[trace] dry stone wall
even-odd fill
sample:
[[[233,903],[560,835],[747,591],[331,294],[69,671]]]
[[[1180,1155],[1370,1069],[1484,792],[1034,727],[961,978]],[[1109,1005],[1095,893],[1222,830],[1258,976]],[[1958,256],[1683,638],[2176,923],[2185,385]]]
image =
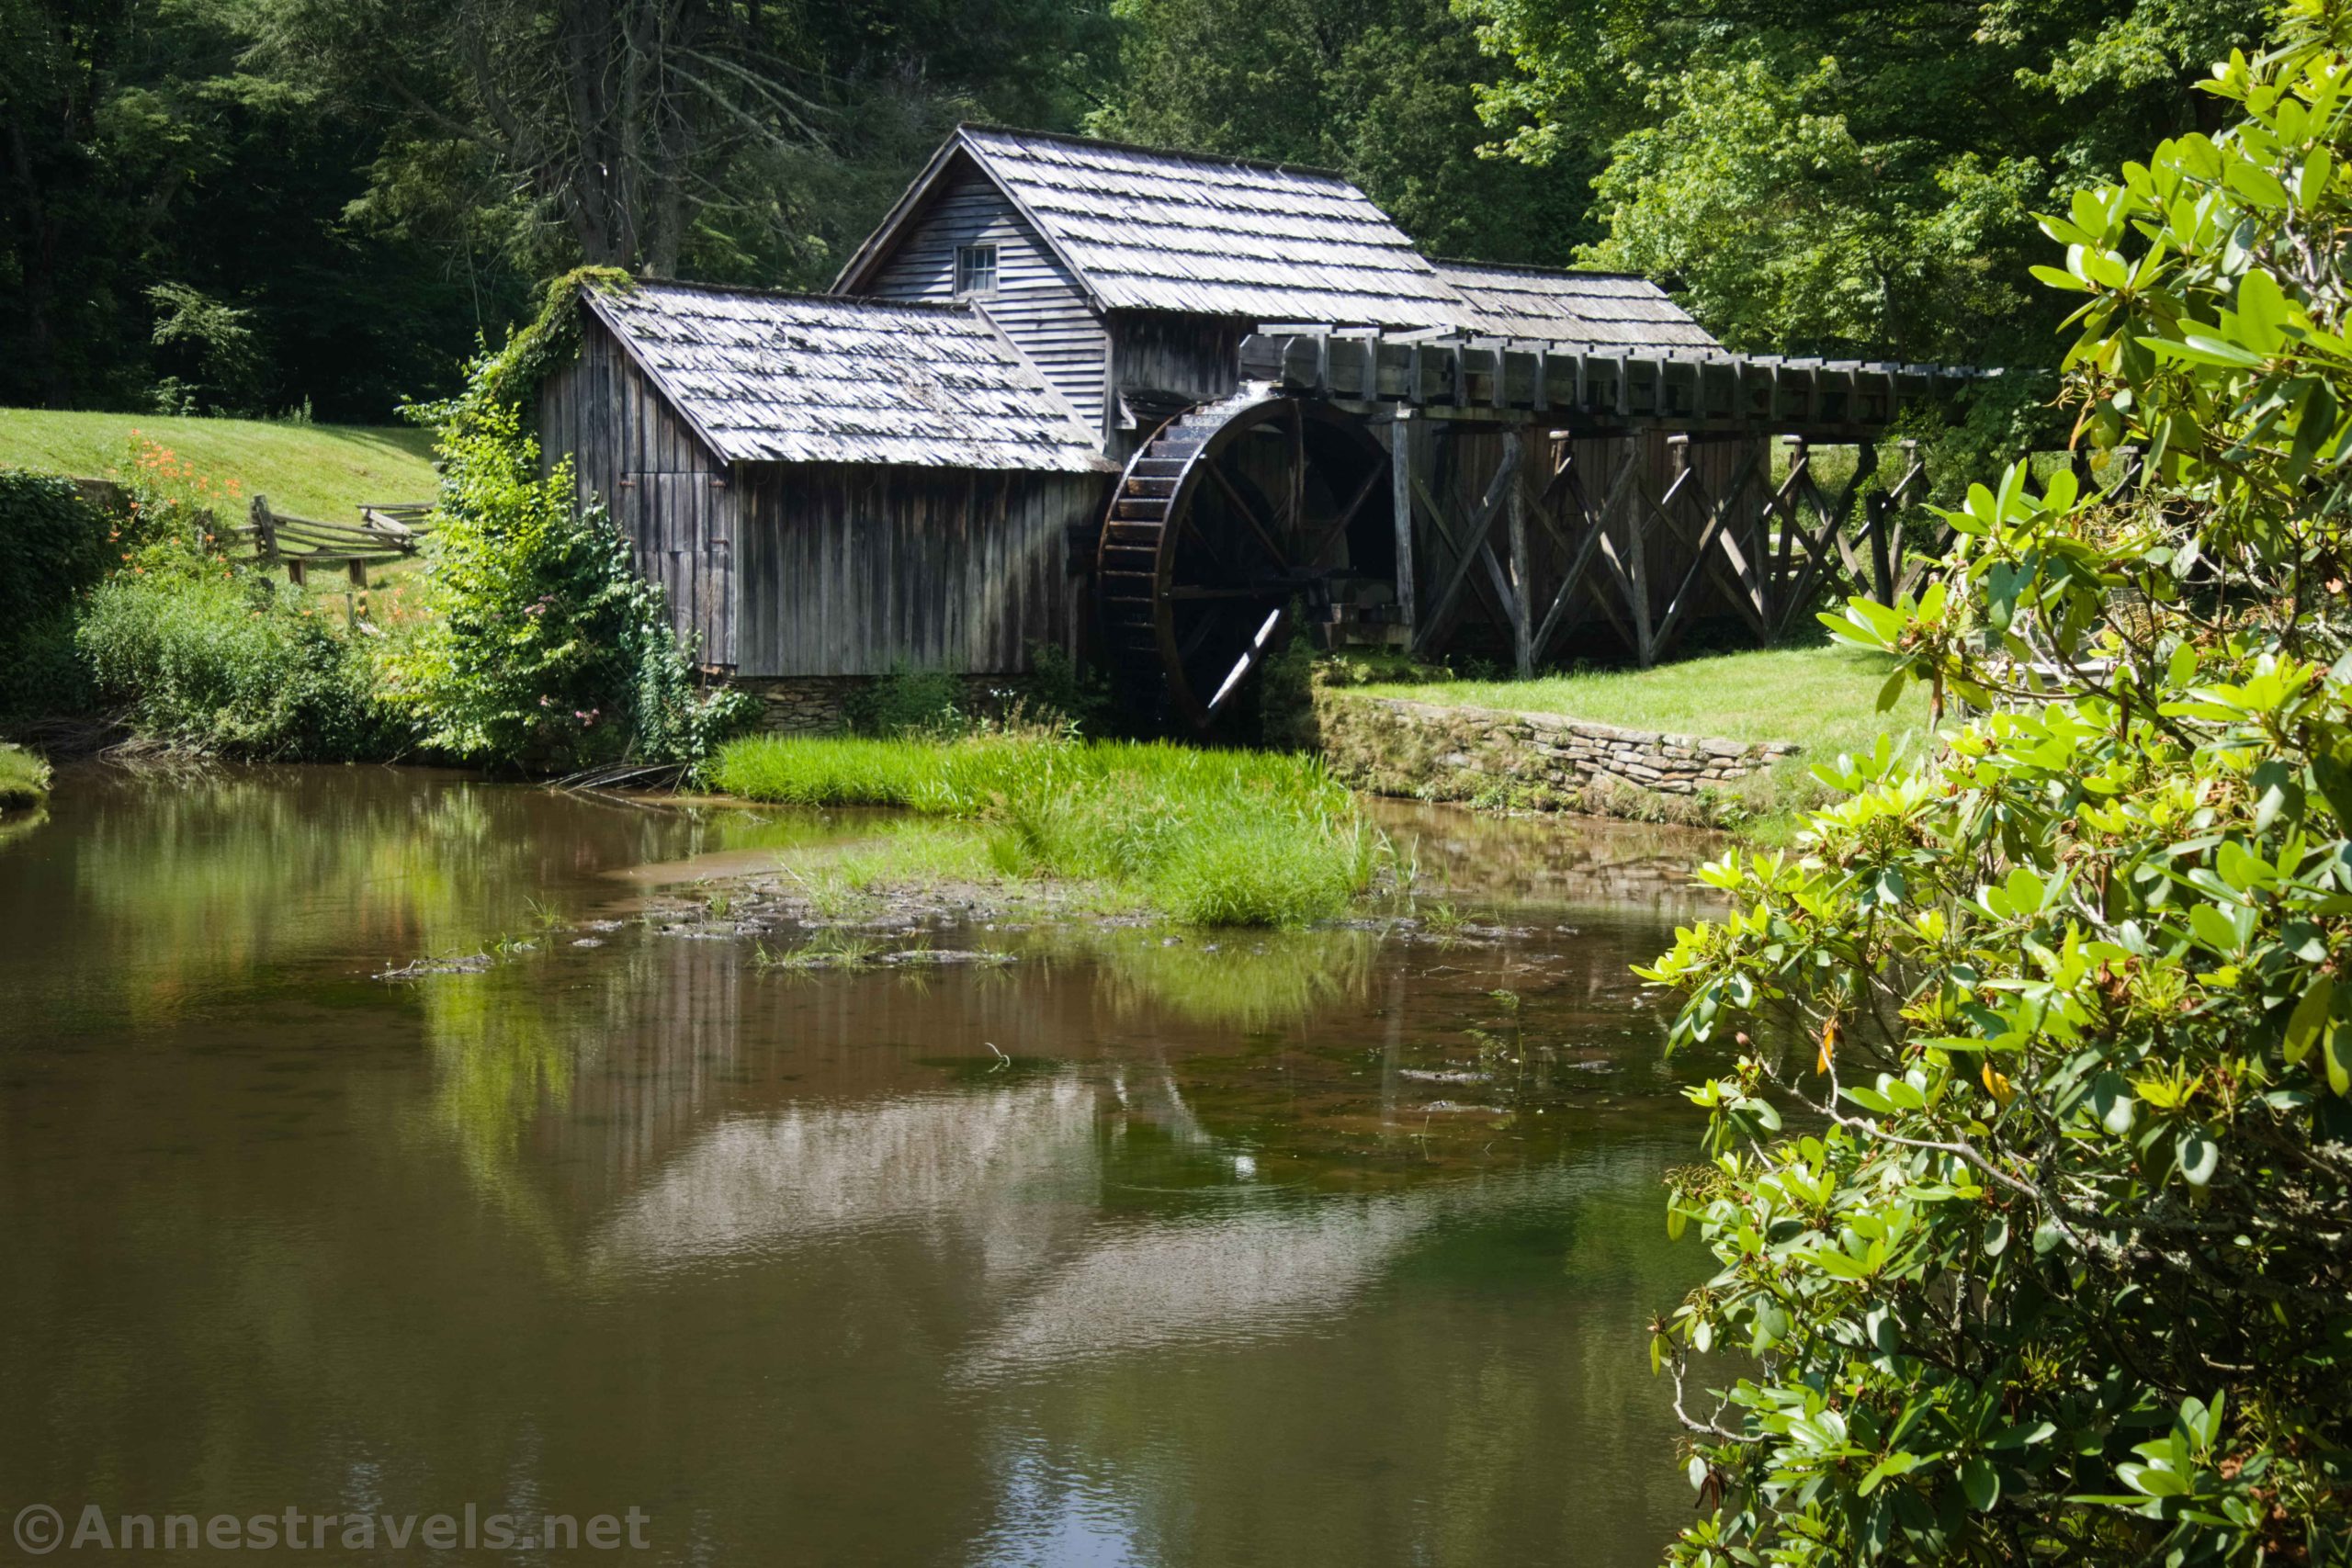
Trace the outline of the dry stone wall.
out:
[[[877,683],[878,676],[813,676],[806,677],[730,677],[727,683],[758,697],[763,708],[759,728],[763,732],[786,735],[836,732],[845,728],[848,705],[856,694]],[[1005,690],[1019,684],[1020,677],[994,674],[959,676],[967,704],[977,712],[1002,707]]]
[[[1313,695],[1315,744],[1342,780],[1374,793],[1530,809],[1579,810],[1643,819],[1714,825],[1741,809],[1736,786],[1797,750],[1783,742],[1755,743],[1593,724],[1554,714],[1449,705],[1350,694],[1345,688],[1317,687]]]

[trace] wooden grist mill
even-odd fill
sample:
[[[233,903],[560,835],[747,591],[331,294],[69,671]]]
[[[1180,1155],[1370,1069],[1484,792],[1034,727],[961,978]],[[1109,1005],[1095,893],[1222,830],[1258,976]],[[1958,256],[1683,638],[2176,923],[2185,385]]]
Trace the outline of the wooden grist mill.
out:
[[[859,684],[904,667],[948,670],[982,689],[1028,671],[1045,648],[1106,670],[1137,718],[1205,731],[1231,711],[1262,662],[1289,638],[1475,658],[1525,673],[1572,656],[1654,662],[1692,641],[1769,643],[1799,628],[1833,589],[1894,597],[1918,570],[1930,531],[1902,517],[1926,489],[1916,459],[1879,475],[1878,448],[1905,406],[1951,395],[1975,371],[1731,355],[1647,279],[1429,259],[1358,188],[1332,173],[967,125],[945,143],[824,296],[655,283],[582,298],[582,353],[543,384],[539,418],[548,461],[572,457],[585,498],[605,503],[710,674],[762,693],[778,728],[822,726]],[[1833,485],[1816,475],[1818,446],[1852,447]]]

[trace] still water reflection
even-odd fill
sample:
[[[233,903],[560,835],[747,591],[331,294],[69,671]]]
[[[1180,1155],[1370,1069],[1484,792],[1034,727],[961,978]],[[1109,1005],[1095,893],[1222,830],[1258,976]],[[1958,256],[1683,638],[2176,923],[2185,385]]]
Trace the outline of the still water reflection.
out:
[[[267,770],[180,782],[68,776],[46,821],[0,846],[0,1505],[154,1513],[647,1512],[652,1560],[731,1563],[1208,1564],[1645,1563],[1690,1506],[1639,1327],[1705,1263],[1662,1236],[1659,1172],[1693,1156],[1693,1122],[1658,1052],[1662,1021],[1625,972],[1689,913],[1687,839],[1392,812],[1464,928],[1442,939],[1364,930],[1210,941],[1136,929],[959,931],[938,941],[1016,953],[1008,965],[791,974],[761,967],[750,942],[638,918],[648,865],[738,868],[856,822],[630,806],[387,770]],[[421,954],[491,953],[486,970],[390,983],[371,976]]]

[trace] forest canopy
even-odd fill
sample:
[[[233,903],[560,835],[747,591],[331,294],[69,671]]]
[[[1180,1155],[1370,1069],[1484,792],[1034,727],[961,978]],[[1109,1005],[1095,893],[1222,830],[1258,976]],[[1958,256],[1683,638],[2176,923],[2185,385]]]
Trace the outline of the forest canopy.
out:
[[[2192,89],[2210,63],[2267,30],[2259,0],[1834,5],[1780,0],[0,0],[0,276],[18,305],[0,326],[0,403],[381,420],[404,400],[447,394],[481,339],[498,341],[544,278],[582,263],[734,283],[820,288],[954,122],[975,118],[1334,167],[1359,182],[1431,254],[1638,271],[1663,280],[1734,347],[2023,363],[2047,360],[2057,315],[2015,283],[2042,247],[2031,220],[2161,136],[2211,126],[2211,100]]]

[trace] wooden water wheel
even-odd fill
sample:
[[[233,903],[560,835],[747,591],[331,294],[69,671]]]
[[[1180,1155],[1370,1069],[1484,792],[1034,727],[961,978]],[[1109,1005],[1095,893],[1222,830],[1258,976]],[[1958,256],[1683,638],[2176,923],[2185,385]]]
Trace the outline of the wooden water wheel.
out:
[[[1294,605],[1321,612],[1341,582],[1395,577],[1387,456],[1360,420],[1323,404],[1247,389],[1233,398],[1190,411],[1161,426],[1133,456],[1114,494],[1098,547],[1096,587],[1108,662],[1134,709],[1148,718],[1181,717],[1206,731],[1283,637]]]

